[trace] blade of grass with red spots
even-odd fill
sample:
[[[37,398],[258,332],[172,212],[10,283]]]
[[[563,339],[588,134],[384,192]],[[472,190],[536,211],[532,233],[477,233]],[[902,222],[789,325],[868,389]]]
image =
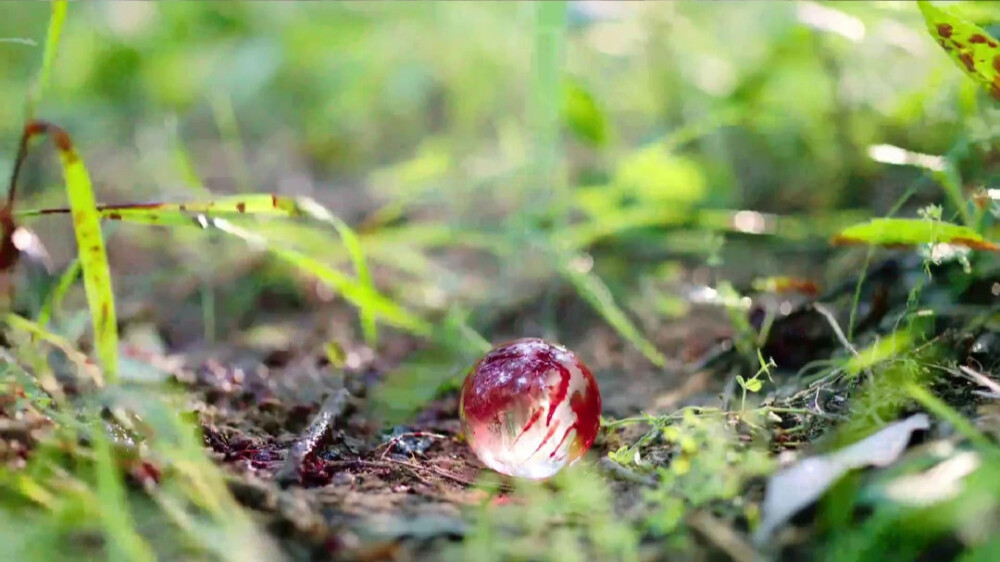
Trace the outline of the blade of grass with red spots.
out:
[[[246,195],[225,197],[207,201],[181,202],[176,203],[168,202],[134,203],[100,205],[96,207],[101,218],[146,224],[179,225],[188,225],[195,221],[199,214],[221,217],[242,215],[271,216],[292,216],[300,214],[295,199],[268,194],[248,194]],[[18,211],[13,214],[20,218],[43,215],[69,213],[67,207]]]
[[[29,143],[36,136],[47,135],[52,139],[59,153],[78,249],[78,254],[82,269],[86,295],[92,318],[95,345],[99,362],[109,383],[117,379],[118,347],[118,336],[113,291],[101,227],[89,175],[83,162],[72,145],[69,135],[59,127],[43,121],[33,120],[25,124],[12,176],[11,187],[15,186],[18,174],[27,152]]]
[[[834,237],[832,241],[835,245],[864,244],[887,246],[911,246],[923,244],[939,244],[943,243],[967,247],[972,249],[996,251],[1000,250],[1000,246],[983,238],[979,233],[967,227],[949,223],[920,219],[896,219],[882,218],[851,226],[843,230]]]
[[[986,88],[994,99],[1000,101],[1000,42],[978,26],[926,1],[921,1],[917,2],[927,25],[928,31],[949,56],[966,74]]]
[[[336,230],[352,262],[359,283],[367,287],[372,293],[376,292],[361,244],[355,232],[342,220],[313,199],[304,197],[293,198],[267,194],[248,194],[203,201],[176,203],[159,202],[111,205],[101,205],[96,208],[101,217],[106,219],[145,224],[171,226],[188,226],[195,224],[204,227],[211,226],[211,219],[234,217],[242,215],[281,217],[305,216],[330,225]],[[366,342],[373,347],[377,344],[376,314],[361,306],[360,311],[362,329]],[[43,215],[68,213],[70,209],[55,208],[20,211],[14,214],[20,218]]]

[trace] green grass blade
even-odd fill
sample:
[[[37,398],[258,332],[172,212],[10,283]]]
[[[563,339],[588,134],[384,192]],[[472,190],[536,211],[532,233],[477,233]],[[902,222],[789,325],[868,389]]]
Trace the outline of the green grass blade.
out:
[[[97,493],[100,504],[101,521],[105,531],[105,538],[110,560],[135,561],[155,561],[156,557],[149,546],[135,530],[128,508],[126,493],[117,470],[110,443],[99,426],[93,432]]]
[[[915,383],[909,383],[906,388],[909,395],[933,414],[951,424],[956,430],[967,438],[975,446],[985,451],[996,450],[998,446],[993,443],[962,415],[924,387]]]
[[[205,201],[200,201],[177,203],[153,203],[137,205],[102,206],[102,213],[106,212],[110,219],[114,212],[174,214],[185,213],[199,213],[215,215],[240,215],[245,214],[263,216],[289,216],[297,214],[297,207],[293,199],[264,193],[265,194],[250,194],[226,197]]]
[[[911,245],[944,243],[965,246],[973,249],[990,250],[995,251],[1000,250],[1000,246],[985,239],[973,229],[956,224],[920,219],[881,218],[848,227],[838,233],[833,239],[833,244]]]
[[[57,126],[41,121],[31,121],[26,125],[22,142],[26,145],[33,136],[45,133],[52,138],[59,152],[78,248],[78,254],[82,268],[87,299],[92,318],[95,345],[99,361],[109,382],[114,382],[117,377],[118,349],[118,334],[113,291],[100,222],[100,216],[97,210],[91,182],[87,169],[74,148],[67,133]]]
[[[151,398],[140,390],[125,390],[113,386],[105,395],[105,401],[138,414],[150,428],[152,437],[147,442],[152,457],[162,460],[164,466],[169,466],[169,485],[158,486],[149,493],[166,515],[199,548],[213,555],[210,559],[231,562],[250,560],[272,560],[281,559],[271,536],[256,525],[248,512],[236,502],[229,490],[223,470],[208,458],[203,447],[201,431],[188,420],[177,406],[185,400],[184,396],[169,394],[162,398]]]
[[[56,55],[57,55],[61,34],[67,11],[67,0],[54,0],[52,4],[51,14],[45,44],[42,65],[28,98],[28,109],[27,114],[29,118],[33,118],[35,108],[47,86]]]
[[[37,47],[38,45],[36,41],[32,39],[28,38],[9,37],[0,38],[0,44],[11,44],[22,45],[32,47]]]
[[[31,375],[27,375],[27,370],[25,373],[36,386],[48,394],[54,402],[61,403],[65,401],[65,396],[62,387],[40,353],[30,362],[31,370]],[[19,331],[31,336],[32,339],[45,341],[49,333],[28,320],[14,314],[8,314],[4,320],[10,334]],[[63,350],[70,359],[74,359],[73,353],[81,355],[76,349],[63,340],[55,339],[46,342],[60,349],[65,345]]]
[[[101,205],[96,208],[102,218],[147,224],[187,225],[196,220],[197,213],[212,216],[231,216],[246,215],[287,217],[299,214],[298,205],[294,199],[270,194],[247,194],[238,196],[225,197],[212,200],[174,203],[162,202],[113,205]],[[65,208],[49,208],[17,211],[13,214],[20,218],[53,214],[64,214],[70,211]]]
[[[557,207],[561,210],[566,207],[566,187],[564,179],[558,175],[557,167],[560,150],[560,108],[563,97],[562,62],[567,13],[567,3],[563,1],[553,2],[542,2],[535,5],[535,22],[532,89],[529,110],[535,156],[535,162],[529,196],[538,203],[529,207],[529,213],[550,211]],[[557,222],[561,224],[562,213],[557,213],[560,218]]]
[[[880,363],[893,359],[906,352],[913,344],[913,336],[909,331],[901,330],[889,334],[881,338],[866,348],[858,351],[858,354],[851,357],[844,363],[844,369],[852,378]]]
[[[170,152],[176,168],[186,186],[204,194],[209,193],[197,172],[194,164],[190,156],[190,153],[185,144],[178,129],[178,123],[176,117],[171,116],[168,120],[168,128]]]
[[[430,338],[435,344],[413,354],[386,376],[385,380],[372,391],[370,406],[384,424],[394,425],[403,422],[445,390],[459,386],[475,361],[493,347],[489,341],[475,331],[467,322],[467,312],[453,308],[435,324],[434,331]]]
[[[231,99],[227,93],[219,92],[211,98],[210,103],[214,120],[226,145],[234,171],[236,182],[242,192],[251,191],[251,181],[246,159],[246,154],[242,140],[236,115]]]
[[[91,312],[95,344],[99,361],[107,376],[108,382],[115,382],[117,378],[118,348],[118,331],[112,284],[99,218],[96,209],[89,176],[82,162],[73,150],[60,152],[68,194],[74,213],[74,225],[87,300]]]
[[[308,216],[330,224],[336,229],[351,259],[359,283],[374,292],[375,288],[366,260],[365,254],[357,234],[342,220],[331,213],[324,207],[310,198],[301,198],[297,200],[299,209]],[[363,334],[367,344],[373,348],[377,346],[377,334],[376,315],[367,308],[360,308],[360,316]]]
[[[556,237],[565,250],[582,250],[600,240],[635,229],[643,228],[681,225],[690,220],[694,215],[689,208],[678,206],[670,209],[663,208],[610,209],[598,217],[569,226],[561,230]]]
[[[207,224],[224,232],[242,239],[253,246],[268,250],[277,257],[292,264],[306,272],[312,274],[338,292],[347,300],[362,309],[368,310],[388,324],[404,329],[418,335],[427,335],[431,333],[431,326],[425,321],[373,289],[314,259],[297,251],[274,244],[263,237],[223,219],[210,219]]]
[[[8,314],[5,318],[7,325],[13,329],[24,332],[55,347],[64,353],[68,359],[74,363],[84,372],[99,386],[103,384],[101,373],[85,355],[77,350],[75,346],[64,338],[53,333],[36,323],[15,314]]]
[[[43,327],[47,326],[54,312],[60,309],[62,301],[72,285],[80,274],[81,268],[81,263],[79,258],[75,258],[62,274],[58,283],[53,289],[47,297],[41,309],[37,318],[37,322],[39,326]]]
[[[592,305],[619,334],[639,350],[650,362],[659,367],[666,366],[667,360],[649,340],[645,338],[620,307],[615,303],[610,291],[600,278],[588,270],[584,270],[578,267],[570,260],[560,260],[560,272],[575,288],[582,298]]]

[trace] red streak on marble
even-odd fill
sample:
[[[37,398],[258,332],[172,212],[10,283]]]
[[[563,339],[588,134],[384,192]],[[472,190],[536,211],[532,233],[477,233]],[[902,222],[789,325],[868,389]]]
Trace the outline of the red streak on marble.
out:
[[[586,373],[587,387],[585,394],[575,393],[570,399],[570,406],[574,413],[576,419],[575,426],[577,430],[577,439],[584,452],[592,446],[599,431],[600,423],[600,415],[602,406],[599,391],[595,380],[587,368],[582,366]]]
[[[555,457],[556,454],[560,452],[560,449],[572,431],[576,429],[577,424],[573,424],[565,431],[562,437],[559,442],[549,455],[550,459]]]
[[[541,441],[536,449],[532,453],[528,458],[532,457],[540,451],[548,442],[553,436],[560,425],[558,421],[553,425],[551,426],[549,430]]]
[[[547,417],[546,424],[550,424],[557,407],[565,400],[571,380],[571,375],[569,370],[561,364],[557,364],[557,368],[559,373],[559,384],[550,391],[550,401],[549,412]]]
[[[513,445],[516,445],[520,440],[528,431],[540,418],[543,411],[542,409],[536,409],[529,420],[522,429],[515,440]]]

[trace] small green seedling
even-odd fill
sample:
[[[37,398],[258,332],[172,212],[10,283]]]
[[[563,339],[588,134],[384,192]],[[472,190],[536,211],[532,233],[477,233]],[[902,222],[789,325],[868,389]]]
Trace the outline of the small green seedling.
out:
[[[751,377],[745,380],[740,374],[735,377],[742,390],[741,404],[740,411],[745,410],[745,401],[747,392],[756,393],[762,389],[764,381],[760,379],[761,375],[765,375],[769,381],[773,382],[771,375],[771,370],[777,366],[771,357],[766,362],[758,348],[757,355],[759,366],[759,370]]]

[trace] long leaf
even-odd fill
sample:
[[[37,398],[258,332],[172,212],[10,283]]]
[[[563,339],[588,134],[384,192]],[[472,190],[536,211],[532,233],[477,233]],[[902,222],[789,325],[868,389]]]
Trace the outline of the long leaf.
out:
[[[1000,101],[1000,42],[984,30],[973,24],[925,1],[919,1],[918,6],[924,17],[929,33],[945,51],[957,66],[968,76],[986,88],[994,99]]]
[[[263,237],[221,218],[206,219],[206,226],[211,226],[261,248],[270,251],[276,256],[315,276],[340,294],[347,300],[362,309],[366,309],[389,324],[419,335],[429,335],[432,329],[428,323],[373,289],[306,255],[294,250],[274,244]]]
[[[110,560],[149,561],[157,560],[152,550],[135,529],[129,509],[126,494],[115,461],[110,442],[99,426],[94,428],[93,439],[98,500],[100,500],[100,513],[105,532],[105,538]]]
[[[235,216],[242,215],[273,216],[293,216],[299,214],[298,205],[295,199],[271,194],[247,194],[204,201],[182,202],[159,202],[98,205],[97,209],[102,218],[130,222],[171,225],[182,224],[188,225],[195,221],[197,213],[213,216]],[[19,218],[53,214],[67,214],[70,210],[66,208],[49,208],[18,211],[13,214]]]
[[[967,227],[949,223],[920,219],[908,219],[880,218],[845,228],[833,238],[833,243],[838,245],[851,244],[869,244],[887,246],[906,246],[944,243],[963,246],[974,249],[998,251],[1000,246],[985,239],[975,231]]]
[[[73,223],[89,309],[91,313],[97,356],[109,382],[115,382],[117,375],[118,351],[118,332],[112,285],[100,223],[100,216],[97,210],[90,177],[84,164],[72,144],[69,135],[61,128],[45,121],[32,120],[25,125],[11,182],[12,188],[16,183],[17,175],[27,152],[29,143],[33,137],[44,134],[52,138],[60,157]]]
[[[570,281],[582,298],[591,304],[620,335],[627,340],[641,352],[650,362],[659,367],[666,366],[667,360],[656,348],[654,344],[644,337],[640,331],[615,302],[611,292],[601,279],[589,270],[583,270],[567,259],[560,262],[560,270],[564,277]]]
[[[42,64],[28,99],[28,116],[33,117],[35,107],[40,100],[49,80],[56,55],[57,55],[61,34],[67,11],[67,0],[56,0],[52,2],[51,14],[46,38]]]
[[[60,309],[63,300],[71,287],[80,273],[81,267],[79,258],[75,258],[60,277],[59,281],[47,296],[39,313],[37,319],[38,325],[42,327],[47,326],[49,321],[54,313]]]
[[[99,386],[103,385],[103,380],[100,371],[83,353],[79,352],[73,344],[60,336],[49,331],[43,326],[15,314],[8,314],[5,319],[9,327],[26,333],[57,348],[64,353],[69,360],[76,364],[79,369],[86,374]]]
[[[177,405],[185,400],[183,396],[169,394],[151,399],[140,390],[111,387],[102,397],[103,401],[139,415],[150,430],[146,442],[151,457],[159,460],[170,469],[161,486],[149,491],[151,497],[171,520],[184,532],[194,545],[213,555],[210,559],[231,562],[250,560],[282,560],[270,536],[255,524],[247,511],[235,501],[227,486],[225,473],[205,455],[200,429],[183,416]],[[201,559],[205,556],[187,556],[194,559]]]
[[[300,210],[309,216],[330,224],[336,229],[352,261],[359,283],[374,292],[375,288],[361,244],[355,232],[343,221],[331,213],[324,207],[310,198],[298,198],[297,203]],[[366,308],[360,308],[360,315],[363,334],[367,344],[373,348],[377,345],[377,333],[376,316]]]

